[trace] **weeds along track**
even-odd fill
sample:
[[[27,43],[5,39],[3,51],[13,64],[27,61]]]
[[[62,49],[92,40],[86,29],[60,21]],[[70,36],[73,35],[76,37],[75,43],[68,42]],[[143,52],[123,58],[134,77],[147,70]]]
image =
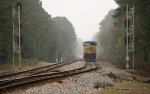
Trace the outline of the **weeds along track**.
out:
[[[15,79],[29,76],[38,74],[49,71],[56,68],[71,64],[76,62],[78,60],[74,60],[76,61],[73,61],[61,63],[51,65],[40,67],[28,70],[17,72],[9,74],[1,75],[0,76],[0,83],[1,83],[11,80]]]
[[[27,77],[21,78],[10,80],[6,82],[1,83],[0,86],[0,90],[6,90],[4,89],[14,87],[27,85],[33,83],[40,81],[49,80],[57,79],[63,77],[72,76],[70,75],[75,75],[87,72],[93,71],[99,68],[98,64],[96,63],[91,63],[93,64],[88,63],[84,63],[86,64],[82,67],[75,69],[61,72],[53,73],[47,73],[32,75]]]

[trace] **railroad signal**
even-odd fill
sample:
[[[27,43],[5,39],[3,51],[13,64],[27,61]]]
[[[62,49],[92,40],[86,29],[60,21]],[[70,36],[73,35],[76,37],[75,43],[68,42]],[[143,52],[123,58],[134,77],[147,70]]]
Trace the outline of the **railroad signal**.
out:
[[[19,50],[19,54],[18,52],[19,56],[18,54],[19,64],[19,69],[21,69],[21,43],[22,39],[20,35],[21,35],[20,32],[21,34],[21,30],[20,17],[22,7],[20,2],[19,2],[15,5],[17,6],[17,10],[18,22],[18,42],[19,48],[18,46]]]
[[[125,28],[127,28],[127,23],[128,25],[128,29],[130,25],[130,20],[128,19],[129,20],[125,19],[124,24]]]
[[[14,52],[15,52],[15,48],[18,48],[18,58],[19,62],[18,60],[19,65],[19,69],[21,69],[21,62],[20,64],[21,58],[21,51],[22,37],[20,37],[21,34],[20,33],[22,25],[20,23],[20,15],[22,8],[22,6],[20,2],[18,2],[18,4],[17,2],[15,6],[12,5],[12,20],[13,34],[13,69],[14,67],[14,59],[15,61],[14,57],[15,59]],[[16,27],[19,29],[15,29],[15,19],[16,17],[18,19],[18,23],[16,23],[18,25]],[[14,34],[15,36],[15,30],[18,30],[18,37],[15,38]],[[17,42],[18,46],[19,47],[15,47],[15,40]]]
[[[130,37],[129,36],[127,37],[126,35],[124,41],[125,39],[125,45],[127,45],[127,42],[129,46],[130,42]],[[128,39],[127,40],[127,38],[128,38]]]
[[[22,28],[22,24],[20,24],[20,29]],[[17,26],[18,27],[19,29],[19,26]]]
[[[22,45],[22,37],[20,37],[20,45]],[[19,37],[17,37],[17,43],[19,46]]]
[[[131,62],[132,62],[132,66],[134,71],[134,4],[132,8],[129,8],[127,4],[126,7],[126,15],[125,21],[124,25],[125,23],[126,33],[125,37],[126,51],[126,68],[128,69],[130,64],[128,63]],[[128,59],[131,58],[130,60]]]
[[[21,12],[22,8],[21,3],[19,1],[16,5],[17,9],[16,7],[17,11],[17,12]]]

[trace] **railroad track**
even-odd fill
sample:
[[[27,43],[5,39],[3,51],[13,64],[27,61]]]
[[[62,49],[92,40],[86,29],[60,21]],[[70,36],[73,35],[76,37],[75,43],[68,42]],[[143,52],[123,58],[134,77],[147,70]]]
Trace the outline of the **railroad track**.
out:
[[[61,63],[50,65],[36,68],[28,70],[17,72],[9,74],[1,75],[0,76],[0,83],[10,80],[11,80],[15,79],[29,76],[39,74],[45,72],[47,72],[53,69],[64,66],[65,65],[71,64],[76,62],[78,60],[74,61],[73,61]]]
[[[34,83],[34,82],[46,80],[51,79],[56,79],[61,77],[65,77],[73,75],[75,75],[91,71],[98,69],[99,67],[97,63],[93,63],[94,65],[93,67],[89,67],[88,64],[90,63],[85,63],[85,65],[83,67],[71,70],[61,72],[53,73],[47,73],[32,75],[24,78],[9,80],[8,82],[4,82],[0,84],[0,90],[3,90],[7,88],[19,86],[25,85],[30,83]]]

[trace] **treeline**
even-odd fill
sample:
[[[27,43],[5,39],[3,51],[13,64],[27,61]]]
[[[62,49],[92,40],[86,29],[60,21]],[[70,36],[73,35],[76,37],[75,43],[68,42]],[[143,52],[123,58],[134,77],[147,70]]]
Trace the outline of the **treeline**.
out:
[[[21,55],[23,59],[31,58],[46,61],[54,61],[56,57],[59,58],[68,59],[72,59],[75,57],[75,53],[76,37],[75,30],[73,26],[68,20],[67,18],[63,17],[58,17],[52,18],[51,15],[46,12],[42,7],[42,2],[39,0],[0,0],[0,62],[5,62],[12,59],[13,45],[13,40],[12,42],[13,37],[12,26],[12,4],[16,9],[16,3],[20,1],[22,6],[21,13]],[[18,55],[18,42],[17,44],[18,36],[18,24],[17,15],[15,12],[15,19],[14,17],[15,23],[15,55],[16,59]]]
[[[120,67],[124,67],[125,65],[124,59],[125,55],[125,47],[124,40],[125,32],[124,23],[123,25],[121,21],[120,20],[119,22],[120,18],[115,18],[113,17],[115,13],[113,12],[116,10],[110,10],[108,14],[105,17],[100,23],[100,27],[99,31],[100,30],[95,36],[95,40],[97,41],[98,45],[97,50],[98,48],[98,54],[97,52],[98,58],[98,59],[102,61],[102,60],[106,61],[104,60],[110,61],[114,63]]]
[[[148,71],[149,71],[150,65],[150,37],[149,39],[150,33],[150,10],[149,4],[150,6],[150,0],[143,0],[145,1],[139,0],[115,0],[119,7],[117,9],[113,10],[111,10],[108,14],[103,20],[100,24],[100,30],[96,36],[95,39],[98,43],[99,45],[99,53],[98,51],[99,59],[102,60],[108,60],[113,62],[117,65],[125,68],[125,59],[126,55],[125,40],[124,41],[125,35],[125,28],[124,24],[125,19],[126,5],[128,4],[129,7],[132,7],[133,3],[135,7],[135,68],[138,69],[144,69]],[[131,69],[132,65],[130,62],[130,67]]]

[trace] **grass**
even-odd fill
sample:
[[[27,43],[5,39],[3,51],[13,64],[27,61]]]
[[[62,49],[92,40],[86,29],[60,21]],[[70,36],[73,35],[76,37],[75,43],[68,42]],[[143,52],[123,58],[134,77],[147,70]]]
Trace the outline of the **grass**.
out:
[[[148,83],[138,83],[127,81],[124,81],[120,82],[115,82],[114,85],[115,86],[107,87],[100,92],[99,94],[150,94],[150,84]]]
[[[13,69],[12,63],[13,65],[12,61],[10,61],[0,64],[0,73],[5,73],[9,72],[7,73],[15,71],[14,69],[17,69],[19,66],[18,61],[15,61],[14,65],[15,63],[15,68]],[[21,63],[22,67],[34,66],[38,64],[39,62],[40,61],[35,61],[32,59],[25,59],[21,60]]]

